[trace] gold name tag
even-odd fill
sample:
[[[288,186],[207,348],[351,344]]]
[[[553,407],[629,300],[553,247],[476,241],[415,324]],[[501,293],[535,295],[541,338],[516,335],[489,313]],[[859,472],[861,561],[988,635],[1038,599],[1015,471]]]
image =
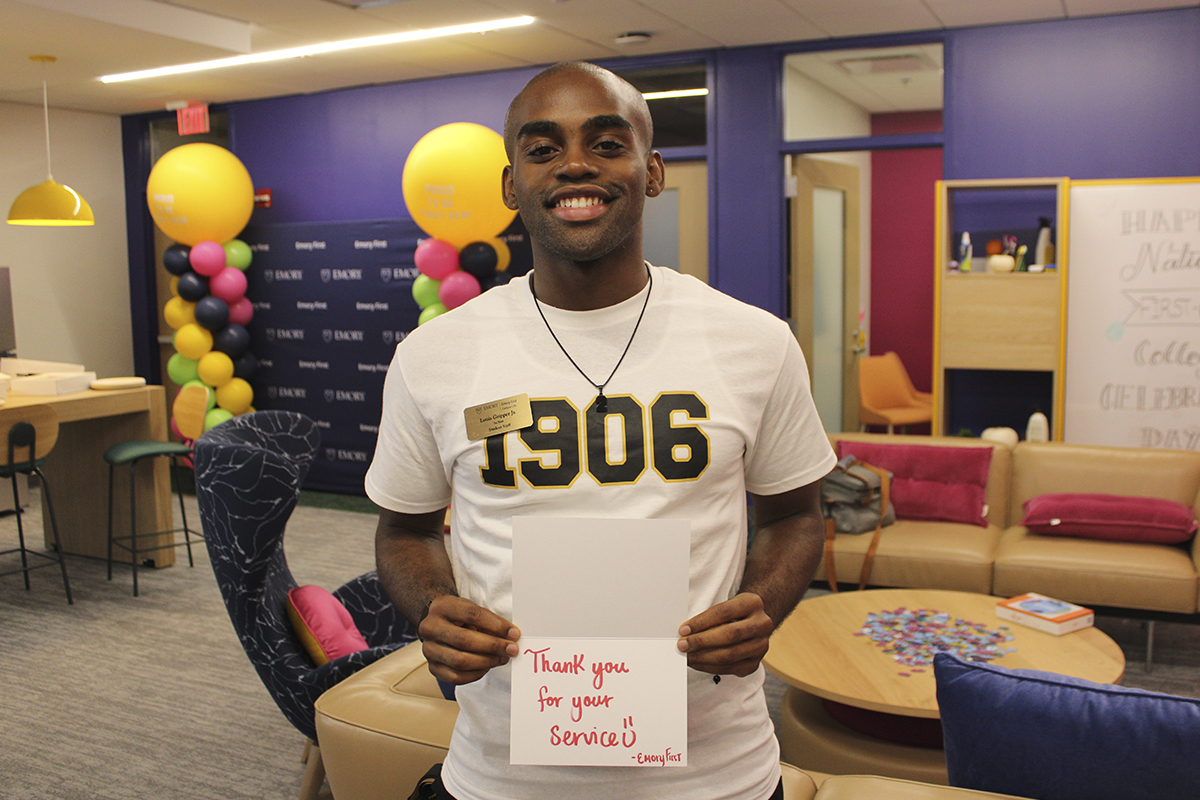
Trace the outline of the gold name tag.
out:
[[[494,435],[522,429],[531,426],[533,422],[530,400],[526,393],[495,401],[482,405],[465,409],[464,413],[467,435],[472,442]]]

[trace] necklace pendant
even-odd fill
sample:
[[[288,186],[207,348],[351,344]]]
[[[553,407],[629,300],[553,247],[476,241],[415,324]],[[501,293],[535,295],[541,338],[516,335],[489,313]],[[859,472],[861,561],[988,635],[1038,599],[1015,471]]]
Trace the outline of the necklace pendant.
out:
[[[593,407],[596,412],[602,414],[607,413],[608,409],[608,405],[607,398],[601,393],[596,399]]]

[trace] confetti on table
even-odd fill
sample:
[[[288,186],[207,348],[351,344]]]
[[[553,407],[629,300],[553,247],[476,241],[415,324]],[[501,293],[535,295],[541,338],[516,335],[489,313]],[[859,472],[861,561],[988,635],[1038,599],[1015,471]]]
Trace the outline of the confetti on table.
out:
[[[909,609],[902,607],[896,610],[869,613],[863,627],[854,635],[868,637],[897,663],[916,672],[925,672],[922,668],[931,665],[935,654],[939,652],[947,652],[967,661],[986,662],[1017,650],[1004,644],[1014,640],[1007,626],[1001,626],[999,630],[931,609]],[[899,672],[900,676],[911,677],[911,672]]]

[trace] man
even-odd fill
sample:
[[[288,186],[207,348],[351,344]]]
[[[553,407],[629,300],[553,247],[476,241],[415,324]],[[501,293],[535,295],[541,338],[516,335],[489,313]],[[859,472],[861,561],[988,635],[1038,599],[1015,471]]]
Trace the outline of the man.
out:
[[[504,202],[519,211],[532,239],[534,270],[419,328],[399,346],[387,378],[378,448],[366,480],[368,495],[382,508],[376,540],[380,579],[399,609],[418,624],[425,654],[436,677],[458,686],[460,714],[441,779],[454,800],[556,800],[592,798],[781,798],[777,745],[762,692],[768,637],[803,595],[819,562],[823,532],[818,496],[819,480],[835,463],[813,406],[803,357],[786,323],[667,269],[651,267],[642,258],[643,203],[663,190],[664,162],[651,147],[653,125],[644,99],[629,83],[591,64],[571,63],[553,66],[530,81],[509,108],[504,135],[511,166],[502,173]],[[690,619],[681,622],[679,645],[689,664],[689,766],[669,769],[510,766],[509,761],[509,659],[521,657],[511,614],[511,520],[513,516],[691,519]],[[471,408],[523,394],[531,397],[532,426],[472,440],[465,427]],[[746,491],[753,496],[757,534],[747,555]],[[442,533],[444,511],[453,498],[449,552]]]

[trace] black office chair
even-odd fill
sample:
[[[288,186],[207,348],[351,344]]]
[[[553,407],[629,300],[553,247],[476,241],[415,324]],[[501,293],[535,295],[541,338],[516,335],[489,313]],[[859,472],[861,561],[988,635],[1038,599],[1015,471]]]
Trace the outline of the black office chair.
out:
[[[20,552],[22,567],[0,573],[4,575],[23,573],[26,590],[30,589],[29,571],[57,563],[61,571],[68,604],[73,604],[73,600],[47,479],[41,468],[57,441],[59,425],[57,413],[48,404],[21,409],[11,422],[0,423],[0,441],[8,442],[3,454],[4,460],[0,465],[0,478],[10,478],[13,489],[14,505],[17,523],[19,546],[0,552],[0,556]],[[18,474],[33,475],[39,478],[45,512],[48,516],[55,547],[49,552],[27,548],[25,540],[22,519],[23,515],[18,489]],[[31,563],[30,557],[34,558],[39,563]]]

